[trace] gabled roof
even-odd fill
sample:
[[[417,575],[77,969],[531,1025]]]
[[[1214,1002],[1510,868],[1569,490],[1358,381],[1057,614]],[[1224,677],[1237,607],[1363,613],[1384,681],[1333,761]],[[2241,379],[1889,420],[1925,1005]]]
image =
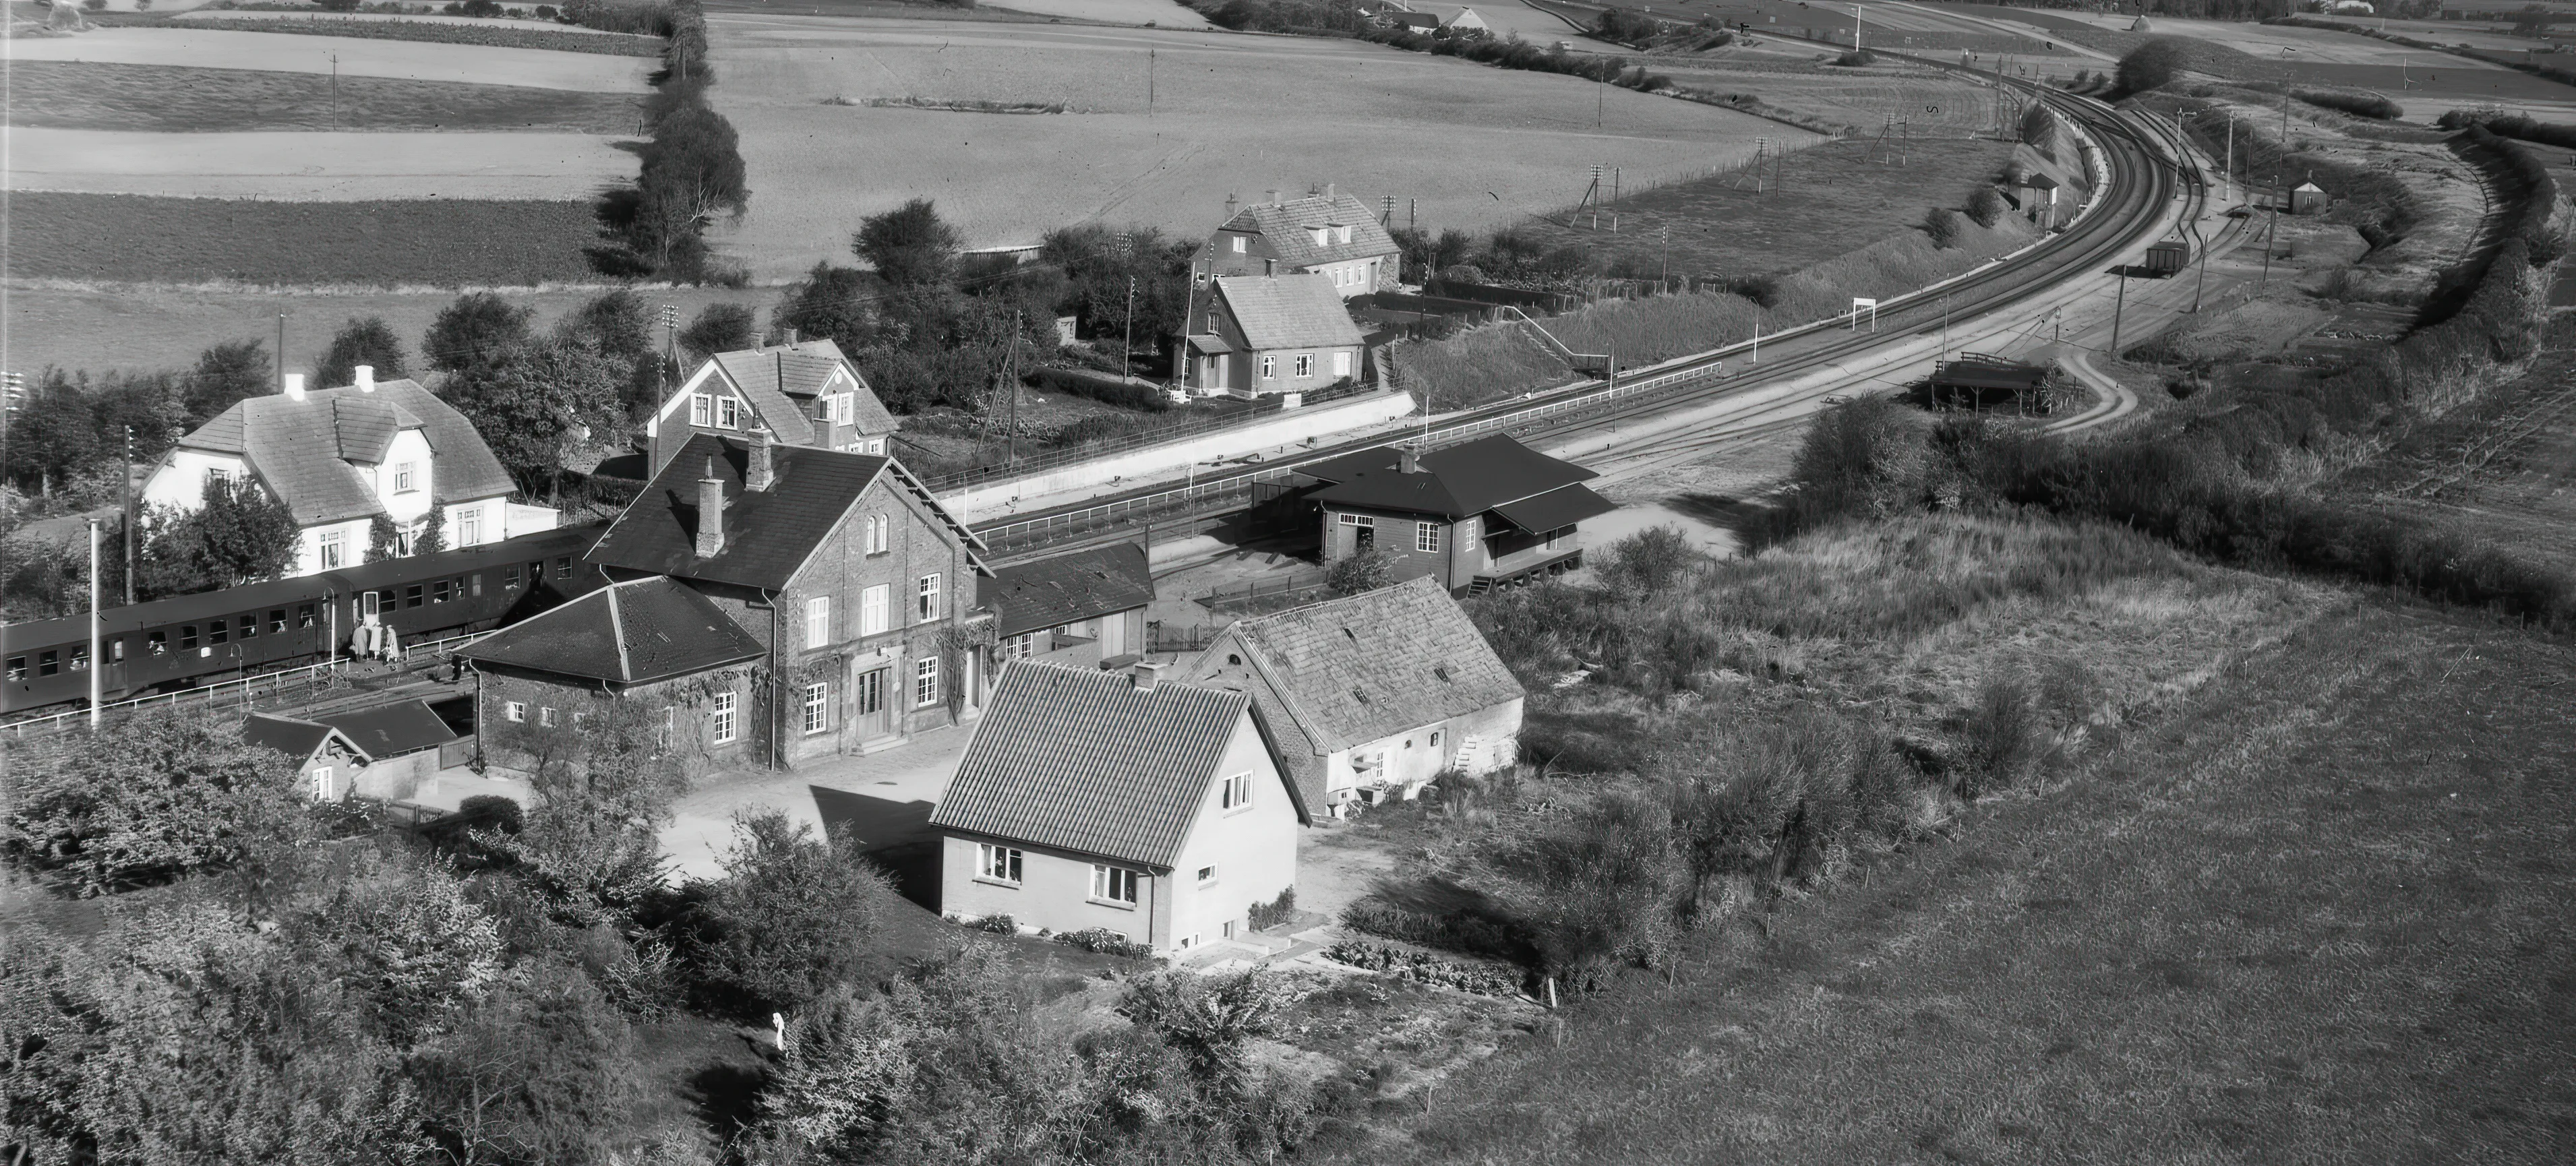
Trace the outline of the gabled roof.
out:
[[[1171,867],[1231,740],[1250,708],[1245,694],[1166,682],[1140,691],[1129,675],[1016,660],[1005,669],[931,823],[935,827],[1166,868]]]
[[[344,733],[332,725],[314,721],[263,713],[251,713],[243,726],[244,743],[283,752],[296,759],[299,765],[311,760],[327,740],[337,736],[350,751],[363,759],[373,759]]]
[[[743,484],[749,453],[747,445],[701,433],[692,435],[619,516],[587,556],[589,562],[655,574],[767,588],[785,587],[871,484],[883,474],[912,494],[966,544],[973,569],[990,574],[978,555],[984,545],[905,470],[889,458],[781,444],[770,447],[775,480],[768,491],[747,491]],[[724,485],[723,551],[702,560],[694,554],[699,521],[699,481],[711,470]]]
[[[1220,276],[1214,280],[1220,299],[1253,350],[1346,346],[1363,344],[1362,335],[1327,275],[1289,275],[1285,276]]]
[[[430,471],[433,500],[443,505],[511,494],[515,485],[468,419],[415,381],[405,379],[379,382],[371,393],[352,386],[311,391],[300,402],[280,394],[245,398],[180,440],[180,447],[241,456],[269,490],[288,506],[300,526],[368,517],[382,512],[381,502],[357,472],[359,466],[379,465],[401,429],[419,429],[434,455]]]
[[[430,749],[460,738],[422,699],[412,699],[351,712],[331,714],[315,718],[348,736],[372,761]]]
[[[993,582],[980,588],[979,595],[999,610],[998,634],[1008,636],[1132,610],[1150,604],[1156,595],[1146,549],[1137,543],[1119,544],[996,568]]]
[[[1382,446],[1299,468],[1298,472],[1333,484],[1310,495],[1319,502],[1445,516],[1453,521],[1597,477],[1595,471],[1533,451],[1505,434],[1422,453],[1418,473],[1402,473],[1399,447]]]
[[[781,441],[806,445],[816,443],[811,416],[797,402],[814,399],[837,370],[844,368],[858,387],[853,418],[858,430],[872,434],[892,432],[898,426],[854,363],[849,362],[833,340],[823,339],[795,344],[719,353],[710,358],[724,377],[742,393]]]
[[[761,644],[712,601],[680,581],[663,575],[610,585],[521,622],[458,650],[458,655],[481,664],[495,664],[620,685],[647,683],[757,659],[766,653]]]
[[[1233,624],[1187,674],[1194,678],[1213,674],[1230,643],[1240,644],[1248,665],[1275,691],[1282,709],[1319,756],[1522,698],[1525,692],[1452,596],[1433,580],[1425,576],[1389,587]]]
[[[1241,209],[1221,227],[1226,231],[1259,233],[1284,265],[1300,267],[1399,253],[1400,249],[1372,210],[1351,195],[1310,195],[1274,203],[1260,203]],[[1332,242],[1330,233],[1325,243],[1316,243],[1311,232],[1314,227],[1351,227],[1350,243]]]

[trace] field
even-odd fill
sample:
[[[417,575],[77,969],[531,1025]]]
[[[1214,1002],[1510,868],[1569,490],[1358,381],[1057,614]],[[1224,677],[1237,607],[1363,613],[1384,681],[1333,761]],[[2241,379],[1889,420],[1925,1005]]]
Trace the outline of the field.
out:
[[[60,62],[23,62],[14,66],[8,119],[13,126],[63,129],[203,132],[340,129],[373,131],[540,130],[605,135],[633,133],[642,106],[641,96],[363,76],[329,77],[305,72]]]
[[[254,131],[227,134],[99,131],[29,128],[13,130],[8,182],[12,190],[142,194],[184,197],[357,201],[388,199],[584,199],[632,175],[634,159],[603,136],[559,133],[406,133]]]
[[[1686,88],[1715,93],[1751,93],[1772,105],[1850,127],[1856,134],[1875,139],[1881,132],[1918,138],[1963,138],[2000,130],[2004,105],[1994,90],[1937,70],[1902,64],[1883,64],[1855,69],[1730,54],[1720,51],[1678,60],[1654,59],[1652,67]],[[1904,122],[1901,131],[1890,123]]]
[[[1045,230],[1087,221],[1144,224],[1195,237],[1219,221],[1229,194],[1249,202],[1273,187],[1294,192],[1331,183],[1373,205],[1392,196],[1397,222],[1475,229],[1571,204],[1595,162],[1622,167],[1634,182],[1699,172],[1751,156],[1754,137],[1803,138],[1802,132],[1747,115],[1546,74],[1512,72],[1350,41],[1057,25],[751,16],[720,12],[709,17],[716,56],[727,71],[710,96],[741,132],[755,195],[747,222],[718,243],[764,279],[786,278],[825,258],[847,262],[847,241],[861,218],[917,196],[932,197],[973,246],[1034,243]],[[906,97],[1066,104],[1080,113],[1034,118],[825,104],[831,98]]]
[[[209,66],[329,74],[336,68],[340,76],[370,76],[598,92],[643,92],[647,73],[657,66],[653,58],[475,45],[172,27],[107,27],[69,37],[0,40],[0,57],[10,61],[74,61],[140,65]]]
[[[1202,29],[1214,27],[1203,16],[1170,0],[1010,0],[986,7],[1040,16],[1103,23],[1141,26],[1150,23],[1161,28]]]
[[[1569,1012],[1561,1048],[1533,1038],[1444,1084],[1433,1112],[1415,1121],[1403,1157],[1420,1162],[1880,1162],[2561,1161],[2576,1114],[2563,1074],[2576,1048],[2576,883],[2559,806],[2576,793],[2576,722],[2564,697],[2576,660],[2566,645],[2414,609],[2344,608],[2205,684],[2181,711],[2062,786],[1977,811],[1952,834],[1770,918],[1767,929],[1690,940],[1667,988],[1639,977]]]
[[[593,210],[587,203],[552,201],[489,201],[446,198],[403,201],[280,201],[19,192],[12,195],[10,274],[15,278],[135,282],[523,286],[590,278],[592,269],[581,247],[599,230]]]

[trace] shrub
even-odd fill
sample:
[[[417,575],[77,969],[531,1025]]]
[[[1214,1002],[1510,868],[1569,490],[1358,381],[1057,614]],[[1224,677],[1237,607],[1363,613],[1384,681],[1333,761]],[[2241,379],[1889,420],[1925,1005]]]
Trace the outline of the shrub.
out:
[[[1984,680],[1964,725],[1962,764],[1954,770],[1956,793],[1969,798],[2023,784],[2038,772],[2045,748],[2042,725],[2029,687],[2018,677],[1998,672]]]
[[[817,840],[810,826],[771,811],[736,816],[734,848],[720,860],[725,877],[695,889],[702,897],[686,923],[688,929],[679,947],[714,1011],[756,1020],[774,1011],[795,1012],[849,978],[862,961],[888,886],[844,838]]]
[[[1967,207],[1967,216],[1979,226],[1991,228],[2002,218],[2008,209],[2007,203],[2001,194],[1992,187],[1982,186],[1970,197]]]
[[[55,736],[12,746],[0,759],[7,796],[0,804],[0,855],[85,897],[285,857],[306,832],[304,799],[294,758],[242,742],[238,725],[176,711],[108,721],[95,732]]]
[[[994,934],[1017,935],[1017,925],[1014,917],[1006,913],[997,913],[982,917],[969,926],[976,930]]]
[[[1126,940],[1116,933],[1104,928],[1093,928],[1060,934],[1054,937],[1055,942],[1089,952],[1135,959],[1150,958],[1153,954],[1150,945]]]
[[[2023,115],[2019,127],[2019,137],[2022,142],[2044,152],[2053,150],[2057,139],[2059,128],[2057,117],[2047,106],[2034,101]]]
[[[1936,208],[1927,213],[1922,227],[1935,248],[1947,250],[1959,247],[1964,237],[1962,218],[1957,212],[1948,208]]]
[[[1294,886],[1284,889],[1272,902],[1252,904],[1247,912],[1249,925],[1252,931],[1265,931],[1292,921],[1296,914],[1296,894]]]
[[[1510,997],[1521,995],[1522,976],[1506,967],[1443,960],[1428,954],[1364,940],[1341,940],[1323,950],[1326,959],[1422,984],[1449,988],[1487,996]]]
[[[1336,595],[1352,595],[1385,587],[1394,583],[1394,556],[1382,549],[1373,549],[1367,552],[1336,560],[1327,573],[1327,586]]]
[[[1504,922],[1454,911],[1438,915],[1399,908],[1375,899],[1362,899],[1345,908],[1340,921],[1346,928],[1387,938],[1464,953],[1522,962],[1534,955],[1528,939]]]
[[[2135,94],[2160,88],[2176,79],[2185,68],[2187,45],[2173,38],[2159,37],[2147,41],[2123,56],[2117,64],[2117,85],[2123,92]]]
[[[1604,10],[1595,21],[1593,31],[1603,39],[1639,47],[1645,46],[1662,31],[1662,23],[1650,17],[1624,8],[1610,8]]]
[[[1678,527],[1667,524],[1650,528],[1624,537],[1608,547],[1598,569],[1604,582],[1615,590],[1634,595],[1653,595],[1664,591],[1687,577],[1705,559]]]
[[[1875,55],[1866,50],[1852,50],[1843,52],[1835,59],[1834,64],[1845,67],[1862,67],[1874,64],[1877,60]]]
[[[2401,105],[2382,94],[2308,90],[2292,90],[2292,96],[2305,103],[2358,116],[2382,120],[2395,120],[2403,117],[2405,111]]]

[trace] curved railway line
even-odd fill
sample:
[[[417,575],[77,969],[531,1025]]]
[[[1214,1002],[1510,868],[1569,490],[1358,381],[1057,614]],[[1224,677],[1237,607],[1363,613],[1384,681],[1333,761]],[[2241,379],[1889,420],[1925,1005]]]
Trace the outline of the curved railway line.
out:
[[[1647,432],[1643,442],[1609,451],[1612,456],[1684,458],[1714,446],[1787,428],[1826,397],[1852,391],[1852,374],[1801,387],[1791,382],[1860,363],[1873,351],[1966,324],[2047,293],[2065,280],[2103,269],[2167,230],[2166,205],[2181,197],[2187,219],[2208,196],[2199,165],[2178,133],[2151,118],[2120,112],[2101,102],[2015,79],[1961,69],[1986,83],[2017,86],[2081,126],[2096,145],[2103,178],[2093,200],[2063,232],[1992,264],[1881,304],[1874,332],[1851,332],[1832,319],[1763,338],[1759,376],[1726,373],[1720,365],[1747,356],[1750,344],[1737,344],[1635,371],[1430,420],[1411,433],[1435,447],[1501,431],[1524,437],[1559,437],[1614,427],[1692,407],[1743,399],[1744,409],[1673,431]],[[1202,475],[1188,485],[1156,484],[974,524],[998,557],[1007,558],[1126,537],[1136,525],[1205,521],[1245,508],[1257,483],[1283,482],[1298,466],[1385,444],[1390,436],[1382,433],[1301,451],[1292,459]]]

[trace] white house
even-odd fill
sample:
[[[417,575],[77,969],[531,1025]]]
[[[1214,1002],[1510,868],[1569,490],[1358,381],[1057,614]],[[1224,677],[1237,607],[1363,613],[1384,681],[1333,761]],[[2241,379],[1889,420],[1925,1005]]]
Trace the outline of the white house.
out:
[[[882,456],[898,424],[859,372],[830,339],[797,342],[791,333],[786,344],[720,353],[709,358],[659,405],[646,427],[655,472],[696,433],[741,441],[752,427],[765,426],[779,444]]]
[[[1175,671],[1181,682],[1250,694],[1281,747],[1281,755],[1306,804],[1338,814],[1354,800],[1412,796],[1445,769],[1481,774],[1515,762],[1525,691],[1438,580],[1422,576],[1394,586],[1232,624],[1201,654]]]
[[[290,509],[303,532],[290,575],[307,575],[364,562],[376,518],[388,518],[397,529],[397,549],[406,554],[426,529],[433,510],[439,512],[442,544],[450,549],[554,529],[556,510],[512,503],[513,482],[468,419],[412,379],[377,382],[371,367],[359,366],[351,386],[307,392],[301,374],[287,374],[283,393],[244,399],[181,439],[143,486],[143,503],[194,511],[209,481],[238,481],[248,474]]]
[[[1310,817],[1260,716],[1243,693],[1156,681],[1160,665],[1138,665],[1130,674],[1017,660],[1006,668],[930,824],[942,834],[941,911],[953,917],[978,919],[1007,914],[1018,925],[1068,932],[1103,929],[1166,954],[1247,934],[1251,907],[1275,902],[1295,884],[1298,830]]]

